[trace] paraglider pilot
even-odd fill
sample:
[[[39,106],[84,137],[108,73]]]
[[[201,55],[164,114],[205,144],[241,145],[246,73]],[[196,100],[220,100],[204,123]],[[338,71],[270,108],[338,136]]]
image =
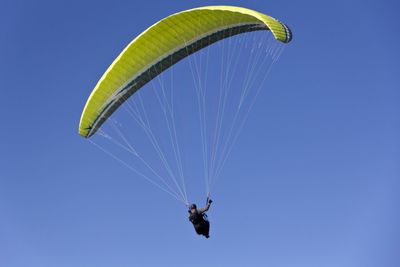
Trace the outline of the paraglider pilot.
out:
[[[207,218],[206,212],[208,211],[211,205],[212,201],[211,199],[207,198],[207,202],[206,207],[202,208],[197,208],[196,204],[190,204],[188,212],[189,212],[189,216],[188,216],[190,221],[193,225],[197,234],[205,236],[207,238],[209,238],[209,232],[210,224]]]

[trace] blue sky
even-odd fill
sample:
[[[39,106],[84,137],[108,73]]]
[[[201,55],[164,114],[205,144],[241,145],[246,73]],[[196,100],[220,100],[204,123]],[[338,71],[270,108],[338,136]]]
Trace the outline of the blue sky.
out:
[[[0,87],[3,103],[0,107],[2,122],[0,134],[0,266],[10,267],[29,266],[72,266],[76,267],[107,266],[243,266],[364,266],[400,266],[400,218],[399,213],[400,193],[400,108],[398,104],[400,97],[398,14],[399,4],[395,1],[362,0],[356,1],[210,1],[3,1],[0,10]],[[243,6],[269,14],[287,23],[294,31],[294,40],[286,49],[269,76],[267,89],[263,90],[229,159],[213,195],[215,202],[209,214],[212,226],[210,239],[206,240],[195,235],[183,206],[137,177],[91,145],[77,134],[79,117],[88,95],[102,73],[127,43],[150,25],[167,15],[193,7],[219,4]]]

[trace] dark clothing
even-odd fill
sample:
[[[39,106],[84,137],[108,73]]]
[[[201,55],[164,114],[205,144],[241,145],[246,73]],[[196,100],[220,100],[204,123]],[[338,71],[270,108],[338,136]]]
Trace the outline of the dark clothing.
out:
[[[200,213],[196,211],[197,212],[190,212],[189,215],[189,219],[192,223],[194,225],[202,223],[204,220],[203,215],[204,217],[204,215]]]
[[[200,235],[204,235],[208,239],[209,235],[210,224],[206,217],[206,212],[207,212],[209,208],[211,203],[210,204],[209,202],[205,208],[198,208],[190,210],[189,211],[189,219],[192,223],[194,227],[197,234]]]
[[[204,235],[207,239],[209,236],[209,231],[210,225],[209,221],[205,220],[201,221],[203,222],[197,224],[193,224],[196,232],[199,235]]]

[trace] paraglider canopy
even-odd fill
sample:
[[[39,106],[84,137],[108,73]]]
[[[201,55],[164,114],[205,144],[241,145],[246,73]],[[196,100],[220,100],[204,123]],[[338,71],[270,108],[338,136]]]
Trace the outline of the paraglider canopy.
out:
[[[286,25],[267,15],[246,8],[227,6],[207,6],[188,10],[166,17],[144,31],[129,44],[114,61],[100,79],[89,97],[82,113],[79,128],[79,134],[84,137],[91,137],[120,105],[124,102],[134,93],[159,74],[180,60],[211,44],[228,37],[242,33],[261,30],[270,30],[275,38],[284,43],[290,42],[292,38],[291,31]]]

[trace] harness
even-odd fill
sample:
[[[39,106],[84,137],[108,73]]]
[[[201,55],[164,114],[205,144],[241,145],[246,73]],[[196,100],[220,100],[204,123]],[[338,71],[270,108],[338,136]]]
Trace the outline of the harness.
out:
[[[197,212],[193,213],[190,213],[189,218],[190,221],[194,224],[199,224],[205,222],[203,221],[208,221],[208,218],[206,214],[201,214]]]

